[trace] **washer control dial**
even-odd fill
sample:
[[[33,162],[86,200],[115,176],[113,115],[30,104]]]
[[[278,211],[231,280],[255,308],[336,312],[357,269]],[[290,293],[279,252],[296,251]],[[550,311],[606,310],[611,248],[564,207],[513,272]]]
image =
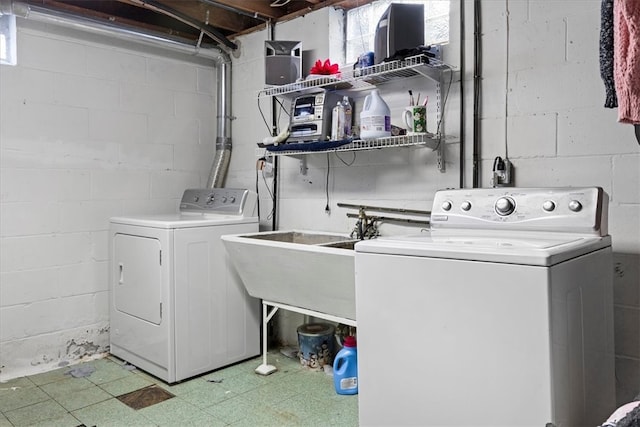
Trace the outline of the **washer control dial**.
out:
[[[500,197],[495,203],[495,209],[496,213],[501,216],[505,216],[509,215],[515,211],[515,202],[512,198],[508,197]]]
[[[471,202],[467,201],[463,201],[461,204],[461,209],[464,211],[469,211],[471,208],[472,207]]]
[[[544,211],[548,212],[552,212],[554,209],[555,211],[556,206],[554,202],[550,200],[546,200],[543,204],[542,206]]]
[[[578,212],[582,209],[582,205],[579,201],[575,200],[571,200],[568,205],[569,209],[574,212]]]
[[[442,209],[445,211],[449,211],[452,207],[452,203],[449,201],[444,201],[442,204]]]

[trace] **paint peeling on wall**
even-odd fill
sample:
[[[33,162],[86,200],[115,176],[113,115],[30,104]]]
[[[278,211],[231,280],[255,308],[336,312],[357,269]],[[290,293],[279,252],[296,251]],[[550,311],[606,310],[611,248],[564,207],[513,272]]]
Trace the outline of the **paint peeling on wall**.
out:
[[[71,356],[74,358],[76,358],[94,354],[99,351],[100,347],[94,343],[89,341],[81,342],[77,342],[73,339],[67,343],[66,350],[66,356]]]
[[[86,361],[102,358],[108,354],[110,329],[107,321],[70,330],[41,335],[31,338],[3,343],[0,355],[0,382],[27,375],[31,375]],[[27,353],[29,357],[23,357]]]

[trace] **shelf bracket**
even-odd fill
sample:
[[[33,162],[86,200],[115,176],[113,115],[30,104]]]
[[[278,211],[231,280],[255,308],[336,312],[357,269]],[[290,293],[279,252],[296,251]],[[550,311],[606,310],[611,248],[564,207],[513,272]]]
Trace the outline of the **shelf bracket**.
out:
[[[445,144],[444,142],[444,138],[440,137],[438,145],[436,149],[436,153],[437,165],[438,169],[441,173],[445,173],[446,171],[445,158],[444,148]]]
[[[301,156],[299,160],[300,161],[299,166],[299,171],[301,175],[307,175],[308,170],[307,161],[307,157],[305,156]]]

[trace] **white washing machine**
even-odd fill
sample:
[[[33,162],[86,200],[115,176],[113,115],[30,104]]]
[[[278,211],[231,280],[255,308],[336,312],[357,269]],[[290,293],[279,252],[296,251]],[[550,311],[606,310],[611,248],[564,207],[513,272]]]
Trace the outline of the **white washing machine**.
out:
[[[598,188],[519,189],[518,188],[442,190],[435,194],[431,218],[431,231],[417,236],[372,240],[357,243],[355,260],[359,382],[359,419],[361,426],[574,426],[599,425],[615,409],[611,238],[607,234],[608,195]]]
[[[228,189],[189,189],[184,192],[179,214],[112,218],[110,226],[110,352],[170,384],[258,355],[260,351],[260,301],[249,296],[228,259],[220,238],[224,234],[257,232],[256,195],[248,190]]]

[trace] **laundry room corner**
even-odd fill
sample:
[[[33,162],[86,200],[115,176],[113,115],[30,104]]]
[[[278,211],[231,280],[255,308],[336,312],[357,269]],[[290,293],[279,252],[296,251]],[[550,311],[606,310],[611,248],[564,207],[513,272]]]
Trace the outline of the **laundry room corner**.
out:
[[[216,129],[215,111],[216,77],[213,61],[110,38],[17,17],[19,60],[16,66],[2,66],[0,77],[0,157],[1,161],[0,198],[0,379],[14,378],[105,355],[109,349],[107,220],[114,215],[176,211],[183,189],[205,187],[213,158]]]

